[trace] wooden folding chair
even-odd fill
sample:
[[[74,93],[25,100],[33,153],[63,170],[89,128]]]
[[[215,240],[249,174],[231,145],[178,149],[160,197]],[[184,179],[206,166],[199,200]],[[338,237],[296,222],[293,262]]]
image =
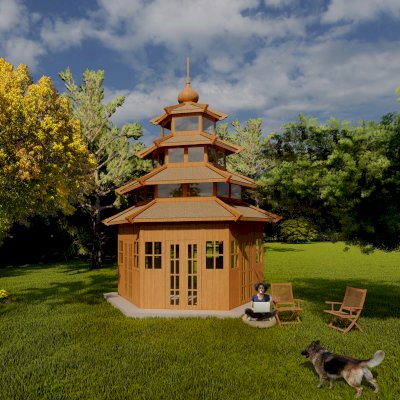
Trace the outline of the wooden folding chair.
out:
[[[302,300],[298,299],[294,299],[293,295],[292,284],[290,283],[271,283],[271,295],[273,304],[276,311],[275,317],[279,325],[293,323],[300,323],[301,321],[298,315],[299,312],[302,311],[301,304]]]
[[[330,310],[324,310],[324,312],[333,316],[333,319],[329,322],[329,327],[336,329],[344,333],[346,333],[355,327],[362,331],[361,327],[358,325],[357,321],[363,308],[367,292],[367,289],[362,289],[350,287],[347,287],[345,293],[343,301],[341,302],[326,301],[325,303],[332,305]],[[343,328],[334,324],[343,322],[345,326]]]

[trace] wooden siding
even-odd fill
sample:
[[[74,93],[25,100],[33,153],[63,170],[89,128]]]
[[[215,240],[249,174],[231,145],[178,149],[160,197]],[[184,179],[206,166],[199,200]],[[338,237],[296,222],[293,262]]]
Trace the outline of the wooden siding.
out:
[[[118,262],[119,274],[118,291],[122,296],[141,308],[227,310],[248,302],[253,292],[254,283],[263,280],[263,272],[262,259],[256,260],[256,240],[262,240],[262,223],[222,222],[208,223],[187,223],[120,225],[118,237]],[[206,245],[207,241],[216,242],[223,241],[223,269],[206,269]],[[145,269],[145,246],[146,242],[161,242],[162,246],[161,259],[161,268]],[[174,291],[175,301],[171,301],[171,261],[179,265],[179,292]],[[189,247],[195,245],[197,253],[197,271],[195,279],[188,271],[188,266],[190,262]],[[232,239],[238,242],[237,266],[232,269],[231,244]],[[172,257],[171,246],[179,246],[179,257]],[[193,282],[197,278],[197,288],[193,291]]]

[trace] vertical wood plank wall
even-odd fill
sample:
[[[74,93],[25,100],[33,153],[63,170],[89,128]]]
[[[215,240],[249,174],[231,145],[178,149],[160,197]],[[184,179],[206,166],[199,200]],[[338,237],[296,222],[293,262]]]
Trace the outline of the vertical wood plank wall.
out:
[[[118,233],[118,290],[119,294],[134,304],[142,308],[159,308],[219,310],[228,310],[248,302],[253,292],[254,282],[263,280],[263,270],[262,257],[256,264],[256,240],[263,237],[263,224],[258,222],[247,222],[223,222],[151,224],[120,225]],[[180,244],[181,260],[180,267],[181,271],[186,267],[187,259],[186,249],[188,244],[197,244],[198,258],[197,289],[197,305],[189,305],[181,300],[179,305],[170,305],[170,265],[169,260],[171,244]],[[206,241],[224,241],[223,269],[206,269],[206,245]],[[162,269],[145,269],[145,242],[162,242]],[[242,252],[242,243],[246,244],[245,248],[248,259],[249,277],[250,281],[246,283],[246,291],[243,297],[243,266],[246,261]],[[231,241],[236,239],[239,244],[238,264],[237,268],[231,268]],[[183,275],[185,279],[180,281],[181,299],[185,299],[185,291],[187,291],[187,276]],[[134,257],[135,241],[139,243],[138,267],[135,267]]]

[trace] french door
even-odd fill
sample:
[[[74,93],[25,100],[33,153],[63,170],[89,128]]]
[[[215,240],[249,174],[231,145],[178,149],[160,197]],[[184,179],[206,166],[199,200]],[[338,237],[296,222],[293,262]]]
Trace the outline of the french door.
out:
[[[182,241],[180,242],[167,242],[168,262],[167,272],[170,278],[166,280],[168,286],[167,290],[168,296],[167,303],[169,308],[186,309],[194,309],[199,308],[200,302],[200,290],[199,286],[200,278],[200,251],[199,244],[193,241]]]

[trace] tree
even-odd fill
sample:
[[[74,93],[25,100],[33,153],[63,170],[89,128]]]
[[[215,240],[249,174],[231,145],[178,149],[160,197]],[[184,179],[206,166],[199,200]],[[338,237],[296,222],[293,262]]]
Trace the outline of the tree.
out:
[[[16,69],[4,59],[0,59],[0,240],[15,222],[23,222],[33,214],[47,215],[55,213],[59,210],[69,214],[74,210],[73,205],[80,199],[82,194],[92,183],[86,178],[94,165],[81,136],[80,123],[72,114],[67,100],[59,96],[54,87],[50,78],[44,76],[35,83],[31,79],[27,65],[20,65]]]
[[[273,206],[274,211],[287,218],[304,218],[317,225],[322,233],[326,233],[332,238],[337,233],[348,242],[358,244],[366,249],[377,248],[385,250],[394,250],[400,246],[400,218],[398,142],[400,125],[397,118],[385,123],[364,122],[357,126],[351,126],[347,123],[339,124],[335,119],[324,125],[317,125],[315,119],[308,120],[301,115],[299,121],[285,126],[282,133],[274,133],[268,137],[264,151],[269,163],[273,161],[274,167],[265,174],[262,179],[264,200]]]
[[[128,180],[139,176],[147,167],[147,163],[137,158],[134,154],[143,147],[137,140],[142,136],[142,130],[139,123],[128,123],[120,128],[114,125],[110,120],[118,108],[123,105],[125,98],[122,96],[118,96],[107,104],[103,104],[104,98],[103,84],[104,80],[104,71],[96,71],[86,70],[82,77],[82,83],[78,86],[75,82],[69,69],[59,74],[65,84],[67,91],[66,95],[74,112],[75,117],[79,119],[81,123],[83,138],[96,164],[92,177],[94,184],[86,193],[85,200],[81,205],[82,216],[86,218],[86,227],[80,235],[79,228],[75,226],[74,234],[79,238],[88,234],[90,241],[80,244],[90,248],[93,269],[100,267],[103,261],[102,247],[105,237],[101,220],[105,210],[115,207],[120,199],[114,197],[114,189]]]
[[[234,129],[232,133],[228,133],[228,125],[227,123],[219,125],[217,131],[217,135],[222,139],[240,146],[242,149],[239,154],[229,156],[227,159],[227,167],[232,171],[256,179],[262,174],[266,167],[265,159],[262,152],[263,148],[262,129],[261,130],[262,118],[254,118],[248,119],[245,127],[244,128],[236,118],[231,124]]]
[[[235,119],[231,124],[234,129],[232,133],[228,133],[228,123],[219,125],[217,129],[217,135],[222,139],[235,144],[241,147],[241,152],[237,154],[231,155],[227,158],[227,167],[230,171],[250,177],[257,180],[269,167],[268,161],[263,154],[263,147],[264,141],[261,128],[262,122],[262,118],[252,118],[246,121],[246,126],[243,127],[239,120]],[[244,198],[249,202],[259,205],[258,192],[247,190]]]

